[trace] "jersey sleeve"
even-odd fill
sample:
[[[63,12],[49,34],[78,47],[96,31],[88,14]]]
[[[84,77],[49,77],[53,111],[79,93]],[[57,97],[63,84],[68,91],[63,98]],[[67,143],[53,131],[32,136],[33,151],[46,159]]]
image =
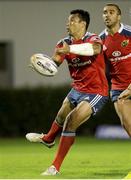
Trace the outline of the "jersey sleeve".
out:
[[[55,48],[59,48],[63,46],[63,40],[61,40],[57,43]],[[65,57],[64,53],[63,55],[62,53],[60,56],[60,62],[62,63],[64,61]]]

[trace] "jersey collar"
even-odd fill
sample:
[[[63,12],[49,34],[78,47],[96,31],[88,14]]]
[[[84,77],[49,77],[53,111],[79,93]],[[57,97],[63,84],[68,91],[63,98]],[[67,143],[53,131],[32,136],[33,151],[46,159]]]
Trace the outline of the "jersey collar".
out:
[[[84,35],[80,40],[84,40],[86,36],[90,36],[94,34],[87,31]],[[74,40],[72,36],[70,34],[69,37],[71,40],[72,42]]]
[[[119,28],[118,33],[121,33],[124,27],[124,26],[121,22],[120,24],[120,30]],[[105,34],[108,35],[108,32],[106,28],[105,30]]]

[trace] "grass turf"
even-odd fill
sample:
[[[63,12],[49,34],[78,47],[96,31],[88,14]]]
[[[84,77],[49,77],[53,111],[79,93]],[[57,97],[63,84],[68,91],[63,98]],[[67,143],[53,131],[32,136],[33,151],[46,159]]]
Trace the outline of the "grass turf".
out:
[[[77,137],[74,146],[72,147],[61,168],[61,174],[57,176],[52,176],[44,177],[39,174],[46,169],[51,163],[54,157],[56,151],[57,149],[58,139],[54,148],[50,149],[46,148],[41,144],[28,142],[26,139],[0,139],[0,179],[52,179],[111,179],[122,179],[131,169],[131,140],[99,140],[94,138],[82,137]]]

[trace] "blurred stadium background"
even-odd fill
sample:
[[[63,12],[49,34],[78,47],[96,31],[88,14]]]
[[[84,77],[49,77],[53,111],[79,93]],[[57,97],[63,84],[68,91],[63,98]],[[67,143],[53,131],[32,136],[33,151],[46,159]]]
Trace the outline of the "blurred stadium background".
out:
[[[58,40],[66,36],[66,32],[65,27],[66,19],[72,9],[80,8],[88,10],[91,15],[91,22],[88,30],[99,34],[104,27],[102,19],[102,14],[103,6],[107,3],[117,3],[122,10],[123,18],[124,23],[130,24],[131,20],[131,1],[127,0],[114,0],[108,1],[102,0],[96,1],[98,0],[47,0],[6,0],[4,1],[0,0],[0,75],[0,137],[12,137],[16,136],[20,137],[31,131],[41,132],[42,131],[47,132],[63,100],[70,88],[71,79],[70,79],[67,67],[65,62],[59,69],[59,73],[54,77],[47,78],[40,75],[28,68],[30,56],[35,53],[41,53],[43,52],[51,56],[54,48]],[[81,126],[78,131],[81,134],[94,135],[99,125],[115,125],[113,128],[120,124],[111,102],[109,102],[104,108],[101,113],[96,116],[91,118],[88,122]]]

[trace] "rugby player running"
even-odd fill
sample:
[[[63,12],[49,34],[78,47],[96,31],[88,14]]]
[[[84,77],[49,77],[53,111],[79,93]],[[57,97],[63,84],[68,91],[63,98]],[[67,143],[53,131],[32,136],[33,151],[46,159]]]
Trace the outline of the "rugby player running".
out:
[[[102,42],[100,38],[95,34],[87,32],[88,27],[90,22],[90,16],[88,12],[80,9],[76,9],[71,11],[67,21],[67,30],[69,35],[65,38],[60,40],[56,46],[54,54],[52,58],[57,65],[59,65],[65,60],[67,61],[70,73],[71,78],[73,79],[72,88],[65,99],[51,127],[51,128],[47,134],[29,133],[26,136],[27,139],[32,142],[40,142],[48,147],[52,147],[54,145],[57,134],[62,131],[61,135],[58,149],[55,157],[51,166],[41,175],[55,175],[59,173],[61,165],[64,159],[70,148],[74,142],[77,128],[82,124],[89,119],[91,115],[95,115],[103,106],[107,102],[108,98],[108,83],[105,74],[105,66],[103,53],[102,49]]]
[[[105,57],[107,62],[109,62],[109,68],[111,83],[111,97],[114,104],[115,109],[120,119],[122,125],[125,129],[130,137],[131,137],[131,26],[122,24],[121,21],[121,11],[118,5],[116,4],[108,4],[104,7],[103,12],[103,18],[106,28],[100,35],[101,39],[103,40]]]

